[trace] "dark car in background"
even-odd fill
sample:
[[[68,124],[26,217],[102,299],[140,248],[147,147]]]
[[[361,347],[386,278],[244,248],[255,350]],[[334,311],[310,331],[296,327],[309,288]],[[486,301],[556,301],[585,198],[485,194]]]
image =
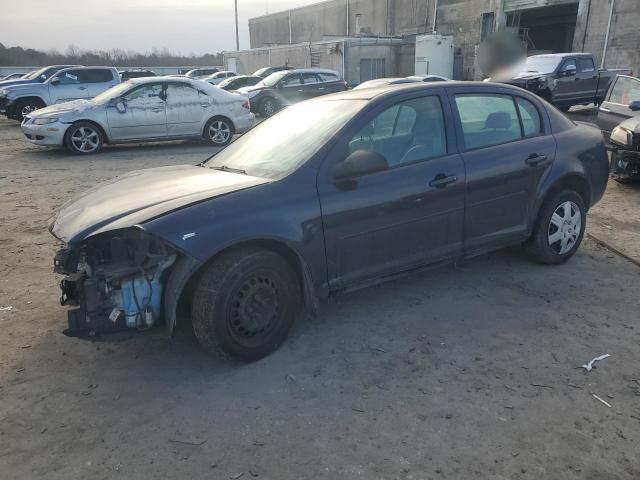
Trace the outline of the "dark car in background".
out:
[[[597,122],[609,143],[611,151],[611,173],[613,178],[619,181],[640,179],[640,79],[628,76],[618,76],[612,85],[598,112]]]
[[[524,62],[509,73],[495,76],[491,80],[498,81],[520,87],[535,93],[564,111],[575,105],[600,104],[603,100],[610,85],[616,75],[628,75],[632,71],[628,69],[597,69],[592,53],[559,53],[557,54],[534,55],[527,58]]]
[[[274,73],[285,70],[291,70],[295,68],[288,66],[270,66],[268,67],[264,67],[259,69],[253,73],[253,76],[258,76],[262,78],[265,78]]]
[[[263,80],[262,78],[257,76],[243,75],[239,75],[239,76],[228,78],[224,80],[217,85],[218,87],[228,91],[232,91],[240,89],[240,88],[253,86]]]
[[[63,69],[75,67],[80,67],[77,65],[56,65],[44,67],[17,79],[6,80],[0,81],[0,88],[9,87],[9,86],[26,84],[43,83],[59,71]]]
[[[595,126],[572,122],[535,95],[510,86],[477,82],[443,82],[348,91],[293,105],[260,124],[200,165],[170,166],[132,172],[97,187],[66,203],[49,222],[50,232],[66,244],[55,257],[55,271],[66,276],[62,283],[62,303],[77,306],[68,312],[70,334],[131,329],[146,330],[164,321],[170,335],[174,328],[178,301],[191,306],[191,321],[196,337],[207,351],[222,356],[254,361],[271,353],[284,341],[302,308],[316,312],[321,299],[427,267],[474,256],[510,245],[522,245],[534,260],[553,265],[565,262],[577,251],[585,231],[587,211],[603,196],[608,178],[607,154],[600,131]]]
[[[119,72],[122,82],[133,78],[138,78],[155,77],[156,73],[150,70],[142,69],[131,69],[129,70],[124,70]]]
[[[336,71],[316,68],[306,69],[284,70],[272,74],[255,85],[238,89],[237,92],[250,99],[252,112],[257,113],[264,117],[269,117],[285,106],[315,97],[347,90],[348,86]]]

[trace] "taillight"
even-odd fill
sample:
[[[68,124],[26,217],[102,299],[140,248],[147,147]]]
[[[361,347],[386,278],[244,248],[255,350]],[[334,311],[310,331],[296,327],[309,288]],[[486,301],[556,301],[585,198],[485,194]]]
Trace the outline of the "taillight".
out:
[[[250,102],[251,101],[247,100],[243,103],[242,107],[247,109],[250,110],[251,106],[250,107]]]

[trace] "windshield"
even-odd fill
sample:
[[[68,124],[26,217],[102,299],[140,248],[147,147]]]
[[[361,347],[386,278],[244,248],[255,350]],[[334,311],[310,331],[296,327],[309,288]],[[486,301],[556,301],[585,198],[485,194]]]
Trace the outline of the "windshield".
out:
[[[46,67],[39,70],[33,72],[23,77],[23,78],[28,79],[34,79],[40,76],[41,75],[45,74],[45,75],[47,79],[50,75],[54,73],[54,72],[53,68],[50,72],[47,72],[48,68],[49,67]]]
[[[285,70],[283,71],[276,72],[270,75],[260,82],[260,84],[268,87],[272,87],[276,85],[278,82],[280,80],[290,72]]]
[[[308,160],[350,119],[367,103],[363,100],[327,100],[293,105],[260,124],[239,138],[206,163],[206,167],[217,168],[225,167],[231,170],[241,170],[252,176],[276,179],[286,175]]]
[[[559,64],[561,59],[558,57],[543,57],[533,56],[527,58],[525,62],[521,66],[520,71],[530,72],[545,73],[551,73],[556,69]]]
[[[255,76],[261,76],[266,72],[268,71],[270,67],[264,67],[260,69],[259,69],[252,74]]]
[[[133,86],[130,82],[123,82],[109,89],[93,98],[93,102],[100,105],[105,104],[114,99],[121,96],[128,90]]]
[[[241,78],[242,77],[231,77],[224,80],[217,85],[220,87],[225,87],[232,83]]]

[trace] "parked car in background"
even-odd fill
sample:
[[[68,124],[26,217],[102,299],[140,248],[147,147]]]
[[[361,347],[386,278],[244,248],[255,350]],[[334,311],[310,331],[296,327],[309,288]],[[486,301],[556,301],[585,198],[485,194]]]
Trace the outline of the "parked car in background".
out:
[[[68,312],[70,334],[132,329],[145,330],[164,321],[170,335],[176,323],[176,307],[180,299],[191,305],[191,322],[197,339],[209,353],[251,361],[266,356],[283,343],[303,306],[315,312],[321,299],[426,267],[466,258],[511,245],[523,245],[529,256],[543,264],[563,264],[577,251],[584,235],[587,211],[603,196],[608,178],[607,154],[600,131],[595,126],[573,123],[533,94],[511,86],[473,82],[444,82],[349,91],[294,105],[262,123],[200,165],[169,166],[130,173],[91,190],[64,205],[48,223],[51,233],[66,244],[55,257],[55,271],[66,276],[61,283],[63,303],[77,306]]]
[[[124,70],[119,72],[122,81],[125,81],[134,78],[154,77],[157,75],[153,71],[142,69],[132,69],[128,70]]]
[[[209,76],[219,71],[219,69],[214,67],[201,67],[199,68],[193,69],[185,73],[184,75],[189,78],[194,79],[201,79]]]
[[[4,110],[5,115],[9,118],[22,121],[25,116],[38,109],[51,105],[78,99],[89,99],[120,83],[120,77],[116,69],[112,67],[76,67],[60,70],[43,83],[38,83],[15,85],[7,87],[0,87],[0,111]]]
[[[608,141],[611,152],[611,176],[618,181],[635,180],[640,180],[640,79],[629,76],[618,76],[612,85],[598,112],[597,123]]]
[[[203,139],[216,146],[223,146],[230,142],[234,133],[242,133],[253,126],[254,116],[250,111],[249,103],[243,96],[231,93],[197,80],[167,76],[133,79],[115,86],[92,99],[65,103],[42,109],[27,115],[21,126],[27,139],[37,145],[65,146],[74,153],[81,154],[97,153],[105,143],[114,144],[118,143],[186,139]]]
[[[17,79],[21,78],[33,72],[28,72],[30,73],[12,73],[2,77],[0,77],[0,81],[4,81],[8,80]]]
[[[292,70],[295,68],[288,66],[271,66],[269,67],[264,67],[259,69],[253,73],[253,76],[257,76],[263,78],[265,78],[274,73],[285,70]]]
[[[430,82],[449,81],[449,79],[445,77],[434,75],[427,75],[425,76],[393,77],[387,78],[381,78],[369,80],[358,85],[353,89],[358,89],[378,87],[389,85],[393,85],[413,83],[424,82],[428,83]]]
[[[53,75],[57,72],[63,69],[73,67],[80,67],[77,65],[55,65],[53,66],[44,67],[38,70],[29,73],[20,78],[0,81],[0,88],[2,88],[14,85],[42,83],[49,79]]]
[[[225,79],[217,85],[218,87],[228,91],[232,91],[237,90],[241,88],[255,85],[264,79],[260,77],[256,76],[241,75]]]
[[[225,80],[239,75],[235,72],[231,71],[220,71],[202,79],[203,80],[213,85],[216,85]]]
[[[313,68],[309,69],[283,70],[272,74],[252,87],[244,87],[236,90],[251,100],[252,111],[258,113],[264,117],[269,117],[285,106],[318,96],[347,90],[348,86],[337,71]]]
[[[638,102],[640,102],[640,79],[635,77],[627,76],[617,76],[611,86],[598,110],[597,123],[608,141],[608,139],[613,129],[623,121],[631,117],[639,115],[638,106]]]
[[[529,56],[525,61],[510,72],[497,75],[487,81],[497,81],[517,86],[533,92],[563,110],[567,110],[573,105],[586,105],[592,103],[598,105],[602,102],[611,83],[616,75],[631,75],[631,69],[597,69],[593,55],[588,53],[561,53]]]

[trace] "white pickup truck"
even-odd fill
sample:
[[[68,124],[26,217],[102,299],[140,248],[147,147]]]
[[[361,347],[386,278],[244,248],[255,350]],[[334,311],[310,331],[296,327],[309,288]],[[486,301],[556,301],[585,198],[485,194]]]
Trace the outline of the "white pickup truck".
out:
[[[0,113],[4,113],[7,117],[20,121],[32,111],[51,105],[79,99],[90,99],[117,84],[121,81],[117,69],[112,67],[73,67],[62,69],[42,83],[25,84],[8,86],[0,89]]]

